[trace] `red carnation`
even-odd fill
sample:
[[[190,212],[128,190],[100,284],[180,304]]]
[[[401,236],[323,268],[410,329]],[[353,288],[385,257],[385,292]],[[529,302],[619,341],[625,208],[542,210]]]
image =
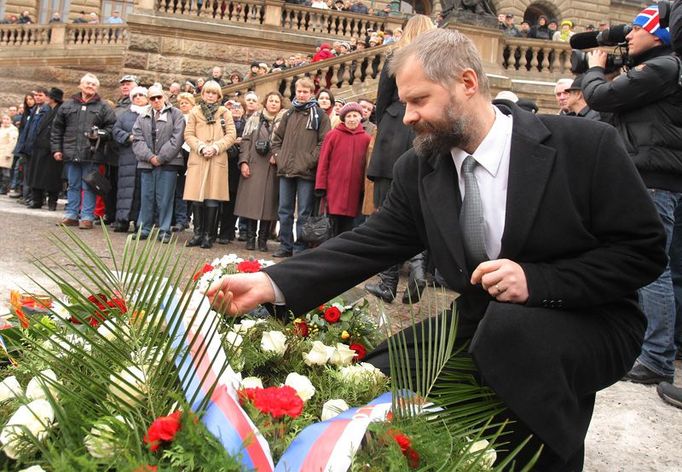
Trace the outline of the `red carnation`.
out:
[[[201,269],[194,274],[193,279],[195,281],[196,281],[204,274],[213,270],[215,268],[210,264],[206,263]]]
[[[333,306],[328,308],[324,311],[324,318],[327,322],[331,324],[335,323],[339,321],[341,316],[341,312],[337,307]]]
[[[116,297],[111,298],[107,303],[108,307],[112,308],[117,309],[122,313],[127,313],[127,307],[125,302],[122,298]]]
[[[303,401],[292,387],[286,386],[280,387],[270,387],[263,389],[255,389],[255,393],[254,406],[260,411],[268,414],[275,418],[286,416],[293,418],[298,417],[302,412],[304,406]]]
[[[366,357],[367,351],[365,347],[361,344],[357,343],[352,343],[354,344],[350,344],[349,348],[355,351],[356,355],[354,356],[354,360],[357,361],[361,361]]]
[[[160,446],[162,442],[168,442],[174,439],[181,426],[181,418],[182,412],[179,410],[166,417],[160,417],[154,420],[150,426],[144,438],[144,442],[148,444],[151,452],[156,452]]]
[[[243,404],[247,402],[254,402],[256,397],[256,392],[257,388],[243,388],[245,389],[240,389],[238,392],[239,399],[241,404]]]
[[[107,304],[108,300],[106,295],[102,293],[97,294],[88,296],[88,301],[89,301],[96,306],[99,310],[103,311],[107,309]]]
[[[302,320],[295,320],[294,323],[294,333],[300,336],[301,337],[306,338],[309,334],[309,328],[306,322]]]
[[[239,273],[253,273],[261,271],[261,264],[256,260],[246,260],[237,264],[236,268]]]
[[[401,450],[405,455],[411,447],[411,441],[409,437],[403,433],[397,430],[392,429],[388,431],[389,434],[395,441],[400,447]]]

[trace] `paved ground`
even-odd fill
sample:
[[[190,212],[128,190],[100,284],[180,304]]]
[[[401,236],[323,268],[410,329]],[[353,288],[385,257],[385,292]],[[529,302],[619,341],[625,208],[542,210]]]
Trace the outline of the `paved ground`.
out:
[[[668,406],[659,399],[654,388],[620,382],[598,394],[593,421],[587,438],[585,471],[682,472],[682,410]],[[42,210],[27,210],[5,196],[0,196],[0,262],[0,314],[6,311],[2,305],[8,305],[9,289],[20,287],[31,289],[37,287],[31,279],[43,282],[47,279],[30,263],[35,257],[55,256],[57,265],[65,263],[48,241],[49,234],[61,230],[54,225],[60,220],[61,213]],[[233,251],[241,256],[263,257],[263,253],[246,251],[242,242],[224,246],[216,245],[210,250],[193,249],[184,251],[181,257],[188,257],[196,265]],[[103,255],[108,253],[101,229],[97,228],[91,231],[76,231],[80,237]],[[403,304],[395,303],[384,308],[396,319],[407,319],[409,315]],[[126,237],[117,233],[110,233],[115,251],[121,251]],[[431,294],[428,300],[442,302],[453,294]],[[682,364],[678,363],[677,385],[682,386]],[[182,242],[191,236],[188,231],[178,235]]]

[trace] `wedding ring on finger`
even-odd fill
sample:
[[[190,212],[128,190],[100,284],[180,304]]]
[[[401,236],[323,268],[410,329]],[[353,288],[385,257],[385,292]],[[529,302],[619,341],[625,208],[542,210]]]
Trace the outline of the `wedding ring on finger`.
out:
[[[506,288],[501,288],[498,283],[497,285],[496,283],[495,287],[498,296],[505,292],[506,290]]]

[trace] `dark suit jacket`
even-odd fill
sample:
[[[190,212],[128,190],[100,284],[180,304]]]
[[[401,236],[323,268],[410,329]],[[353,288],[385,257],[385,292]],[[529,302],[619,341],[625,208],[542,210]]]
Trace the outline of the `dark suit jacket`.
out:
[[[63,163],[55,160],[51,151],[51,128],[59,106],[57,106],[53,109],[49,109],[39,124],[37,129],[32,152],[32,163],[29,169],[29,183],[32,188],[44,190],[50,192],[59,192],[62,188],[62,177]]]
[[[523,266],[530,294],[526,304],[511,306],[548,312],[547,323],[552,321],[551,313],[576,313],[603,317],[605,324],[599,328],[585,327],[578,322],[570,336],[576,336],[575,351],[580,351],[580,329],[622,331],[622,339],[629,340],[627,356],[635,356],[643,334],[644,318],[636,303],[636,290],[654,280],[665,266],[664,233],[654,206],[614,127],[582,118],[534,115],[512,104],[513,126],[505,222],[500,258],[509,258]],[[461,294],[457,304],[464,323],[478,323],[491,305],[498,305],[480,287],[470,285],[458,220],[460,202],[455,167],[450,154],[423,158],[409,150],[396,164],[392,187],[383,207],[362,226],[327,242],[316,249],[265,270],[285,295],[287,305],[296,313],[303,313],[393,264],[403,261],[427,248],[448,285]],[[533,346],[521,345],[509,346],[486,345],[486,339],[474,339],[473,354],[482,374],[510,408],[559,453],[568,458],[581,445],[589,422],[594,392],[616,381],[631,366],[619,366],[609,373],[588,379],[590,387],[578,393],[549,385],[552,372],[528,372],[528,366],[509,364],[534,352]],[[561,363],[562,352],[540,352],[532,360],[543,366],[544,354],[556,356]],[[588,361],[595,351],[590,351],[574,362]],[[537,330],[540,337],[544,327],[528,326],[528,331]],[[563,373],[562,382],[575,373]],[[561,365],[557,369],[582,368]],[[523,389],[532,384],[532,393]],[[585,395],[585,401],[575,395]]]

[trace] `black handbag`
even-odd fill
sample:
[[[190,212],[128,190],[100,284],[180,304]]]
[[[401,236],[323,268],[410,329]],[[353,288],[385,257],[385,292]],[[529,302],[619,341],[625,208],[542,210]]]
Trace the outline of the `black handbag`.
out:
[[[300,233],[300,240],[307,243],[321,243],[332,237],[333,232],[331,220],[327,213],[326,201],[323,197],[321,204],[322,214],[315,216],[310,216],[303,222]]]
[[[105,195],[111,191],[111,184],[100,172],[96,170],[84,176],[83,175],[83,180],[90,186],[95,193],[101,196]]]

